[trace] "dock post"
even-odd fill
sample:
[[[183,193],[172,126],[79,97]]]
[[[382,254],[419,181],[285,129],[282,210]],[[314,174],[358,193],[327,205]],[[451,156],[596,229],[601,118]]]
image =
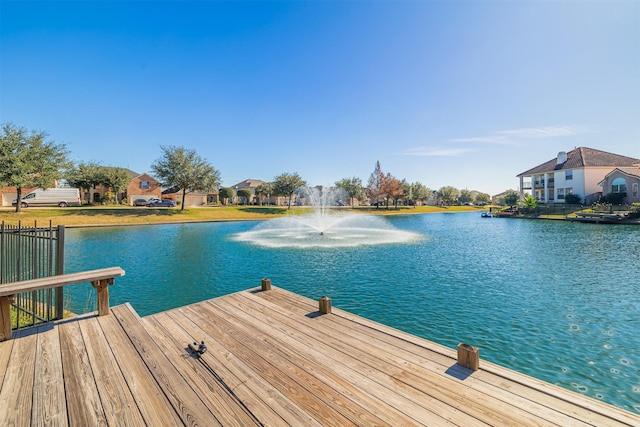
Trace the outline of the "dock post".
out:
[[[319,311],[325,314],[330,314],[331,312],[331,299],[330,297],[322,296],[319,300]]]
[[[271,290],[271,280],[267,278],[263,278],[261,282],[262,291],[266,291]]]
[[[91,282],[92,286],[97,290],[98,298],[97,296],[98,308],[98,316],[102,316],[110,314],[109,301],[109,297],[108,286],[114,284],[114,278],[109,279],[104,279]]]
[[[457,349],[457,363],[462,366],[474,370],[478,370],[479,366],[479,348],[463,343],[459,343]]]
[[[0,341],[10,340],[12,336],[12,328],[10,318],[10,307],[13,300],[13,296],[2,296],[0,299]]]

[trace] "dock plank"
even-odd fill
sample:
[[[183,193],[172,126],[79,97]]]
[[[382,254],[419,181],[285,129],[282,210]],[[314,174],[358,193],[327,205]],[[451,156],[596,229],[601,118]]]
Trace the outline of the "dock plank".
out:
[[[29,426],[31,421],[32,399],[37,336],[36,332],[33,328],[28,331],[20,331],[14,335],[12,349],[0,392],[0,426]]]
[[[194,315],[188,316],[183,314],[181,309],[167,312],[174,322],[186,330],[192,330],[207,342],[208,351],[202,356],[209,365],[213,367],[250,410],[257,415],[265,425],[282,426],[294,425],[298,424],[311,427],[318,427],[322,425],[308,413],[299,407],[280,391],[274,388],[232,352],[210,335],[202,320]]]
[[[181,420],[162,391],[119,323],[114,316],[100,316],[98,320],[102,328],[131,393],[137,403],[139,409],[147,425],[152,426],[165,426],[169,427],[183,424]],[[114,307],[115,311],[132,308],[127,304],[122,306]]]
[[[198,338],[189,335],[184,330],[180,331],[176,323],[165,314],[159,314],[147,320],[147,329],[154,339],[167,355],[177,369],[181,372],[185,379],[212,411],[221,424],[228,426],[242,427],[259,424],[252,414],[231,394],[214,370],[200,360],[200,356],[187,352],[188,344],[194,342]],[[180,336],[186,339],[179,340]]]
[[[97,388],[80,329],[79,320],[69,320],[58,324],[67,405],[69,424],[75,426],[106,426],[107,422]]]
[[[197,305],[185,309],[193,309],[193,316],[199,316],[198,321],[227,348],[248,365],[259,375],[277,389],[292,399],[302,408],[320,422],[330,425],[340,425],[344,426],[355,425],[354,421],[343,415],[324,400],[306,388],[303,378],[291,377],[291,373],[282,370],[271,362],[266,356],[270,355],[272,350],[268,347],[260,346],[254,334],[246,329],[246,325],[229,322],[217,313],[213,311],[207,311],[204,316]]]
[[[190,426],[220,426],[219,422],[202,401],[198,395],[175,368],[156,344],[145,329],[139,318],[131,310],[123,309],[117,310],[113,308],[112,313],[118,320],[134,345],[143,360],[151,372],[184,424]]]
[[[145,425],[143,418],[129,389],[122,373],[107,343],[97,318],[90,318],[78,323],[80,327],[88,357],[96,383],[101,402],[109,425],[114,426],[132,427]]]
[[[60,342],[58,330],[52,323],[37,327],[37,356],[35,366],[35,377],[33,389],[33,406],[31,426],[68,426],[67,409],[64,388],[60,386],[64,383]]]
[[[4,341],[0,341],[0,392],[7,369],[11,353],[13,348],[14,340],[8,340]]]
[[[378,365],[367,363],[361,354],[352,350],[353,343],[342,347],[336,347],[332,337],[319,325],[305,325],[301,319],[279,314],[274,307],[267,306],[262,309],[258,306],[254,312],[247,306],[243,306],[241,310],[235,310],[242,315],[245,310],[247,316],[242,321],[250,322],[255,319],[257,325],[264,324],[263,333],[283,337],[291,336],[295,341],[287,342],[285,346],[296,346],[300,348],[314,350],[309,356],[321,361],[329,370],[334,370],[338,376],[348,379],[351,384],[356,384],[368,394],[398,411],[414,419],[414,423],[420,423],[444,425],[450,423],[457,425],[482,425],[481,421],[460,411],[443,404],[425,392],[405,383],[396,380],[387,373],[389,365]],[[225,298],[224,301],[210,301],[218,307],[222,304],[229,304],[231,298]],[[374,405],[371,410],[376,410]]]

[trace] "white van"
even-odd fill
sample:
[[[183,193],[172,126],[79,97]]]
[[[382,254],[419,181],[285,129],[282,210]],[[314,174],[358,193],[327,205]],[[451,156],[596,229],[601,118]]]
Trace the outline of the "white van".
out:
[[[80,193],[78,188],[51,188],[45,189],[39,188],[27,194],[21,198],[21,203],[22,207],[37,206],[57,206],[61,207],[74,206],[80,206],[81,204]],[[16,200],[13,200],[13,205],[16,205]]]

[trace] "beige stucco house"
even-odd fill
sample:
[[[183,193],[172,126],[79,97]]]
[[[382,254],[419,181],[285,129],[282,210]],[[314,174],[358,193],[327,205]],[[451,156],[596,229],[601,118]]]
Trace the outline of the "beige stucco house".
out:
[[[256,179],[247,179],[230,187],[234,190],[236,197],[238,190],[243,190],[243,189],[251,191],[251,197],[247,200],[240,200],[241,203],[246,204],[255,204],[256,200],[255,191],[258,186],[265,183],[264,181]]]
[[[187,190],[184,196],[184,201],[183,198],[183,189],[171,188],[163,191],[161,199],[167,199],[175,201],[178,204],[184,204],[185,207],[196,207],[219,202],[218,190],[214,190],[213,192],[198,192]]]
[[[640,166],[638,167],[624,167],[616,168],[605,176],[605,177],[599,184],[603,190],[603,195],[607,195],[613,193],[621,194],[622,202],[627,204],[640,203],[640,196],[639,192],[640,180]]]
[[[566,194],[577,194],[585,204],[590,204],[598,200],[603,193],[601,184],[607,175],[617,168],[635,168],[640,166],[640,159],[625,156],[585,147],[578,147],[568,152],[559,152],[555,158],[517,175],[520,180],[520,198],[524,197],[527,193],[533,195],[539,202],[548,203],[563,203]]]

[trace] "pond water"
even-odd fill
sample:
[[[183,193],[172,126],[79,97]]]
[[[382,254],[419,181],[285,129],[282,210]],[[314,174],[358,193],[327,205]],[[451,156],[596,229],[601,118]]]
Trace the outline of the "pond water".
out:
[[[66,229],[65,269],[66,273],[120,265],[127,273],[110,288],[112,306],[129,301],[141,316],[259,286],[262,278],[269,277],[274,285],[316,300],[323,295],[331,296],[334,306],[453,348],[462,341],[479,347],[482,358],[640,414],[640,226],[601,225],[564,222],[481,218],[479,213],[458,213],[391,216],[385,219],[397,229],[417,233],[420,237],[405,243],[333,248],[268,248],[237,240],[238,234],[253,229],[260,222],[233,222]],[[69,309],[78,312],[92,310],[95,297],[91,285],[68,287]]]

